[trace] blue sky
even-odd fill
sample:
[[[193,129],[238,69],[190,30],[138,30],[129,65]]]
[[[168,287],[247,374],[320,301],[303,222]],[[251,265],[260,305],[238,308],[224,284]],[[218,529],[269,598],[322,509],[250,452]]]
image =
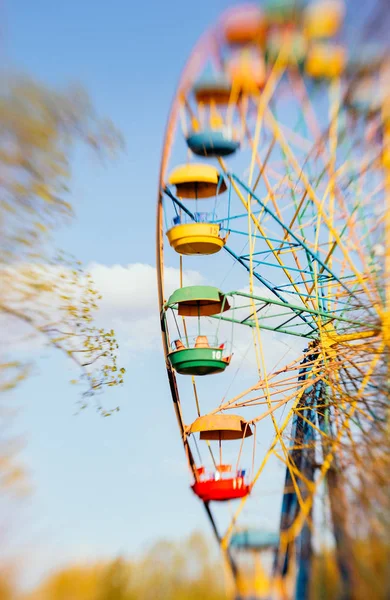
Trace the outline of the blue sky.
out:
[[[70,0],[65,2],[14,0],[1,5],[3,27],[1,49],[6,67],[28,73],[49,84],[59,85],[78,80],[86,87],[99,111],[111,117],[125,137],[127,148],[125,156],[103,170],[85,154],[74,166],[72,196],[77,212],[77,220],[59,235],[59,244],[75,254],[86,264],[95,263],[108,266],[135,263],[154,265],[155,213],[156,187],[165,121],[181,68],[198,37],[227,5],[225,0],[187,2],[168,0],[164,3],[115,0],[104,2]],[[128,373],[126,385],[107,397],[107,403],[119,403],[122,412],[110,419],[101,419],[92,408],[79,416],[73,416],[79,391],[68,383],[73,374],[65,359],[47,351],[40,359],[32,377],[13,394],[11,401],[22,408],[17,428],[26,434],[27,446],[22,456],[31,473],[35,491],[24,510],[23,531],[18,534],[26,553],[26,572],[34,579],[43,571],[65,561],[137,552],[159,537],[180,537],[197,527],[209,532],[202,508],[190,491],[161,355],[150,353],[124,358]]]
[[[22,457],[30,469],[35,491],[25,510],[22,540],[26,553],[29,577],[35,578],[44,571],[66,561],[138,552],[160,537],[180,538],[196,528],[210,532],[202,507],[192,495],[172,406],[161,351],[154,286],[156,189],[164,129],[170,104],[181,69],[199,35],[232,2],[199,0],[195,3],[170,0],[158,2],[70,0],[58,3],[47,0],[12,0],[2,7],[3,35],[1,48],[7,68],[24,71],[49,84],[59,85],[78,80],[87,88],[99,112],[112,118],[123,134],[127,145],[126,154],[103,170],[86,154],[81,154],[74,166],[72,196],[77,213],[76,222],[59,234],[58,243],[88,265],[94,264],[97,282],[111,299],[103,311],[107,327],[119,324],[118,337],[124,347],[122,358],[128,372],[125,387],[107,394],[107,405],[120,404],[121,413],[109,419],[101,419],[92,408],[74,417],[79,390],[69,384],[73,372],[65,359],[48,351],[44,352],[32,377],[13,394],[12,402],[24,408],[19,417],[19,430],[26,433],[27,445]],[[144,264],[145,292],[149,297],[136,303],[137,290],[125,279],[137,263]],[[135,340],[145,328],[155,328],[152,338],[153,347],[138,351]],[[143,312],[145,303],[155,312],[155,321]],[[129,309],[127,292],[132,296],[136,308]],[[118,311],[124,315],[122,322],[116,318]]]

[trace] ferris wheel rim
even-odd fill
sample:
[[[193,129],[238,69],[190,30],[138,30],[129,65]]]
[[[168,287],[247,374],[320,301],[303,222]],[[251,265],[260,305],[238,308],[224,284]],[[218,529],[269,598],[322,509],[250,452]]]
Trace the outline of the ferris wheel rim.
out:
[[[158,287],[160,311],[162,311],[165,302],[164,298],[163,283],[164,279],[163,272],[164,265],[163,254],[163,237],[164,233],[163,216],[163,189],[165,181],[168,160],[167,156],[170,150],[170,143],[173,130],[177,125],[177,115],[180,96],[185,88],[190,69],[188,66],[184,71],[177,89],[168,121],[163,152],[163,156],[160,171],[160,181],[157,214],[157,233],[156,237],[157,259]],[[173,398],[182,435],[185,435],[185,431],[184,424],[180,410],[180,398],[175,373],[168,359],[169,350],[166,345],[166,338],[163,333],[164,352],[168,377],[171,387],[171,393]],[[196,477],[196,469],[195,462],[190,462],[190,466],[195,479]],[[189,61],[199,51],[199,45],[196,45],[190,56]],[[208,503],[206,509],[213,524],[214,522]],[[206,37],[215,35],[215,30],[213,29],[208,32]],[[214,527],[218,541],[224,541],[219,534]],[[321,339],[321,328],[317,334]]]

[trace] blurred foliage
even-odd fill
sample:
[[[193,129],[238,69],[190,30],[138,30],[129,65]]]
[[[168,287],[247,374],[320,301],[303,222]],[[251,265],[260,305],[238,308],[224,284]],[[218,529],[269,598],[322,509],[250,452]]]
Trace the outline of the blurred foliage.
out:
[[[388,569],[390,553],[390,547],[389,540],[376,537],[353,542],[350,560],[354,563],[353,600],[387,600],[390,596],[390,582],[388,574]],[[314,562],[310,600],[325,600],[332,599],[336,600],[346,598],[336,561],[334,552],[326,551],[316,556]]]
[[[225,573],[214,543],[199,533],[195,533],[182,542],[162,541],[156,543],[140,557],[131,560],[122,558],[104,562],[74,565],[50,574],[35,590],[26,594],[17,591],[11,571],[0,571],[0,600],[226,600],[231,599],[226,590]],[[358,567],[357,578],[353,585],[352,600],[387,600],[389,596],[388,561],[390,548],[388,540],[368,539],[353,543],[353,551]],[[315,555],[311,580],[310,600],[341,600],[346,598],[344,593],[333,550],[327,549]],[[248,561],[241,566],[243,579],[241,592],[243,600],[255,597],[262,598],[269,597],[268,579],[260,563],[257,559],[255,568],[250,568]],[[281,589],[277,584],[273,591],[279,590],[282,598]]]
[[[11,524],[15,522],[16,502],[28,492],[27,474],[16,458],[23,442],[16,437],[14,425],[17,414],[15,408],[10,406],[8,392],[27,378],[43,347],[55,348],[75,365],[75,383],[81,382],[83,391],[80,402],[82,408],[86,406],[90,397],[94,396],[98,411],[104,416],[112,413],[103,409],[98,392],[123,382],[124,370],[117,366],[117,344],[114,331],[98,327],[93,320],[101,297],[90,276],[74,258],[56,248],[55,232],[62,225],[70,223],[75,211],[70,198],[71,165],[76,153],[86,146],[103,162],[122,149],[122,140],[112,123],[98,117],[84,90],[76,87],[59,90],[51,89],[30,79],[20,77],[1,80],[0,97],[0,327],[1,331],[0,354],[0,506],[2,538],[0,557],[2,564],[12,537]],[[6,600],[12,597],[9,581],[0,572],[0,600]]]
[[[132,561],[119,559],[107,564],[100,564],[82,567],[78,566],[63,570],[51,576],[36,590],[27,599],[29,600],[222,600],[226,598],[222,568],[210,549],[208,541],[199,534],[195,533],[182,543],[164,541],[156,544],[140,559]]]
[[[61,351],[77,365],[81,379],[86,384],[82,407],[86,405],[87,398],[104,388],[122,383],[124,370],[117,367],[117,345],[114,332],[98,328],[94,323],[94,314],[101,298],[89,275],[83,272],[81,265],[66,254],[55,250],[55,230],[73,216],[75,210],[69,198],[72,159],[81,144],[90,148],[102,159],[113,157],[123,146],[121,138],[112,123],[97,116],[85,92],[77,87],[59,91],[50,89],[31,80],[20,78],[4,82],[0,94],[0,319],[3,333],[2,343],[6,349],[0,365],[0,391],[7,391],[26,378],[34,361],[34,344],[45,343]],[[98,402],[98,409],[105,415],[109,415]]]
[[[11,569],[7,569],[6,567],[2,566],[0,569],[0,600],[16,600],[17,596],[14,575]]]

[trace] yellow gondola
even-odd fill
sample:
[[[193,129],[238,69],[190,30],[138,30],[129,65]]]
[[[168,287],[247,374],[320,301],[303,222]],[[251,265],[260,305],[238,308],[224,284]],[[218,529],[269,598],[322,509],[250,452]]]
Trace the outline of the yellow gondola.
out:
[[[176,167],[169,176],[168,183],[175,186],[177,194],[181,197],[191,199],[209,198],[214,196],[218,193],[222,193],[226,191],[227,187],[225,182],[217,169],[210,165],[192,163]]]
[[[220,225],[211,223],[185,223],[176,225],[166,232],[170,246],[178,253],[184,255],[211,255],[220,251],[224,246],[226,242],[227,236],[223,237],[220,236]]]
[[[308,52],[305,68],[307,73],[311,77],[320,79],[324,78],[326,79],[340,76],[344,71],[346,64],[346,53],[344,47],[335,44],[315,43],[310,48]]]
[[[304,11],[304,30],[307,37],[311,39],[328,38],[332,37],[337,34],[342,24],[345,14],[345,7],[343,2],[339,0],[319,0],[308,5]]]

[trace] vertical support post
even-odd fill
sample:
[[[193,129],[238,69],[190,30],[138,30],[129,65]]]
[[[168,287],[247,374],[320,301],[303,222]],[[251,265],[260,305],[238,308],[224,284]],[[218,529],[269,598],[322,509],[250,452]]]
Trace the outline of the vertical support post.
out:
[[[314,423],[316,416],[315,407],[321,394],[321,389],[318,382],[306,390],[299,403],[296,411],[293,420],[291,434],[291,449],[289,453],[289,462],[300,471],[307,481],[314,481],[316,462],[315,458],[314,429],[309,423]],[[297,539],[289,543],[285,549],[279,547],[275,557],[274,568],[274,575],[285,579],[291,568],[295,566],[295,592],[294,596],[296,600],[306,600],[309,596],[309,589],[312,560],[312,539],[310,523],[311,516],[310,512]],[[290,469],[286,467],[286,472],[281,515],[280,530],[281,534],[289,529],[299,515],[300,509],[297,495],[294,487]],[[312,362],[317,356],[312,354],[307,354],[302,362],[302,367],[299,373],[298,381],[306,380],[310,375]],[[295,478],[303,501],[307,498],[310,492],[307,486],[300,478]],[[291,562],[295,559],[295,565]],[[309,366],[304,365],[309,362]],[[301,417],[305,417],[306,421]]]
[[[353,554],[350,537],[348,533],[347,520],[347,505],[343,488],[340,480],[339,473],[340,468],[338,463],[337,456],[334,456],[332,466],[328,469],[326,480],[328,489],[328,493],[333,531],[336,547],[336,560],[342,583],[342,594],[339,600],[349,600],[353,598],[353,586],[354,578],[352,558]],[[330,437],[332,436],[332,427],[330,410],[327,405],[324,410],[319,412],[318,419],[320,429]],[[322,438],[323,453],[325,457],[329,450],[327,440]],[[328,404],[328,394],[329,390],[326,389],[323,396],[325,404]]]

